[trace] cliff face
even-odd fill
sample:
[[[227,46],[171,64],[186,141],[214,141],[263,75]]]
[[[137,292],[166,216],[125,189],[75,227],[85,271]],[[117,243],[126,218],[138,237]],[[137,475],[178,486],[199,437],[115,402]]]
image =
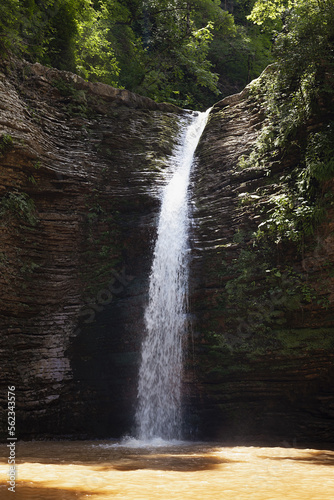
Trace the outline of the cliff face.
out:
[[[191,420],[201,436],[240,442],[278,440],[289,442],[333,442],[334,421],[333,362],[334,355],[333,302],[334,284],[332,271],[334,252],[332,204],[327,205],[327,216],[317,228],[314,234],[298,245],[290,242],[278,244],[257,242],[253,235],[260,223],[266,219],[285,183],[291,183],[291,173],[299,160],[297,151],[291,148],[289,155],[279,159],[270,158],[262,167],[243,167],[239,160],[248,154],[265,122],[264,108],[250,97],[246,88],[241,94],[229,97],[214,106],[208,124],[200,142],[198,163],[193,175],[193,252],[191,288],[191,304],[194,334],[192,350],[194,354],[189,359],[189,370],[200,389],[193,405],[198,410]],[[323,123],[309,123],[310,131],[322,127]],[[329,193],[334,189],[331,181],[325,186]]]
[[[91,84],[72,74],[25,63],[13,63],[0,73],[0,194],[1,236],[0,259],[1,273],[0,304],[2,371],[1,394],[6,394],[8,384],[17,387],[17,434],[22,438],[63,436],[84,437],[120,436],[132,430],[136,396],[139,350],[143,334],[143,317],[159,204],[159,191],[169,172],[168,160],[185,111],[101,84]],[[248,154],[265,120],[264,110],[249,98],[246,89],[242,94],[227,98],[214,106],[198,149],[198,160],[192,176],[191,193],[193,208],[190,314],[192,326],[185,373],[186,431],[196,437],[230,440],[262,440],[333,441],[334,396],[332,391],[334,346],[333,315],[333,209],[328,207],[328,218],[299,250],[295,245],[256,247],[253,235],[298,160],[296,151],[284,159],[270,161],[265,168],[239,168],[239,158]],[[0,406],[4,414],[7,402],[3,399]],[[7,438],[5,426],[0,436]],[[5,414],[0,419],[4,426]]]
[[[142,322],[159,199],[159,190],[168,170],[167,160],[175,142],[182,110],[101,84],[88,84],[75,75],[45,68],[38,64],[15,63],[0,74],[1,232],[1,300],[0,305],[2,362],[1,393],[6,395],[7,385],[15,385],[19,410],[17,414],[17,432],[22,437],[70,435],[81,436],[118,436],[131,428],[136,397],[138,353],[143,331]],[[6,409],[6,401],[2,401],[2,410]],[[6,418],[1,415],[2,426]]]

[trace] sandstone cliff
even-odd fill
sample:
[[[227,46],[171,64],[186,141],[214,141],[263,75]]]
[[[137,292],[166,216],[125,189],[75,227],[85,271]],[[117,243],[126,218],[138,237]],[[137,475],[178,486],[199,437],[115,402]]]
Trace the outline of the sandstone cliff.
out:
[[[254,235],[260,223],[267,218],[275,199],[280,196],[285,185],[292,184],[291,175],[299,160],[299,148],[290,148],[290,153],[282,158],[267,158],[264,165],[244,168],[239,160],[248,154],[265,122],[265,109],[251,96],[247,88],[242,93],[225,99],[215,105],[200,144],[198,164],[193,173],[193,247],[191,308],[193,318],[193,353],[189,358],[189,371],[202,389],[192,405],[200,410],[192,420],[202,436],[241,442],[249,440],[253,442],[266,440],[292,442],[334,442],[334,415],[333,366],[334,350],[333,305],[334,293],[333,268],[334,248],[332,203],[327,204],[326,215],[313,234],[299,243],[257,244]],[[333,113],[323,108],[320,119],[308,124],[308,130],[318,130],[333,118]],[[331,180],[326,186],[330,198],[333,187]]]
[[[155,220],[159,206],[159,190],[168,172],[168,157],[173,147],[182,110],[168,104],[157,104],[149,99],[101,84],[90,84],[75,75],[46,68],[40,65],[14,62],[3,68],[0,75],[1,201],[1,300],[0,304],[2,365],[1,394],[5,398],[7,385],[15,385],[17,394],[17,434],[22,437],[70,435],[83,436],[120,435],[131,428],[136,395],[138,352],[142,337],[142,320],[155,231]],[[5,430],[5,417],[2,413],[1,424]],[[2,398],[2,412],[6,407],[6,400]]]
[[[15,384],[18,404],[17,433],[21,438],[44,437],[117,437],[131,432],[136,399],[139,349],[143,333],[143,316],[159,203],[159,190],[169,172],[168,161],[184,111],[106,85],[88,83],[72,74],[16,61],[2,68],[0,79],[1,242],[0,247],[1,284],[0,303],[2,374],[1,380],[2,438],[7,436],[5,427],[6,387]],[[191,195],[193,209],[190,314],[192,325],[185,376],[186,432],[195,437],[230,440],[317,441],[333,441],[334,398],[333,393],[333,252],[333,210],[328,207],[328,217],[299,251],[294,245],[273,246],[262,255],[254,246],[253,234],[298,160],[295,152],[285,159],[274,159],[264,168],[240,168],[239,159],[249,153],[266,117],[260,104],[251,99],[247,90],[214,106],[198,150],[198,160],[192,176]]]

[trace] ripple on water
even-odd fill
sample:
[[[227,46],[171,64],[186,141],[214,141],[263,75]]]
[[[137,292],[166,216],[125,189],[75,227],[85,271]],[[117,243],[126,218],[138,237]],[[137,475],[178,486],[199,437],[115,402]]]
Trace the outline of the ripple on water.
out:
[[[144,443],[130,437],[119,442],[107,441],[17,442],[17,457],[18,469],[16,494],[9,493],[4,485],[0,487],[0,500],[84,500],[88,498],[94,500],[204,500],[332,500],[334,488],[334,452],[330,450],[304,449],[275,447],[224,447],[219,444],[210,443],[166,442],[162,440],[155,440]],[[0,484],[6,484],[8,474],[7,451],[6,445],[0,445]]]

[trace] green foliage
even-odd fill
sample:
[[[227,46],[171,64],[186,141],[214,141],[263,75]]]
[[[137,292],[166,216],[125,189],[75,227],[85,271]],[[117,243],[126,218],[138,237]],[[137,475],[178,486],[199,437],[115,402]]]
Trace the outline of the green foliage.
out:
[[[19,0],[9,0],[4,2],[0,2],[0,55],[5,53],[11,47],[18,43],[18,32],[16,27],[17,25],[17,19],[20,7]]]
[[[72,53],[73,39],[76,32],[76,16],[88,0],[47,0],[43,2],[36,0],[3,0],[0,7],[0,26],[1,44],[3,48],[10,49],[19,54],[23,54],[30,59],[52,64],[57,67],[62,60],[66,61],[66,66],[74,69]]]
[[[256,0],[255,4],[253,7],[251,14],[246,17],[250,20],[256,24],[269,30],[278,29],[282,28],[282,16],[286,9],[293,6],[294,2],[290,0]]]
[[[302,100],[303,94],[307,94],[317,85],[325,83],[325,72],[332,67],[334,60],[333,48],[334,34],[334,5],[332,0],[297,0],[293,2],[289,0],[273,0],[264,2],[259,0],[256,3],[250,18],[259,24],[263,24],[267,19],[271,19],[274,9],[274,16],[279,17],[284,11],[284,29],[277,35],[274,49],[274,53],[278,62],[280,71],[276,81],[276,89],[282,91],[282,97],[292,97],[298,91]],[[260,17],[256,12],[256,7],[260,4],[264,8],[264,12]]]
[[[321,131],[313,133],[307,131],[307,125],[311,119],[315,121],[320,109],[323,114],[333,109],[334,27],[334,2],[325,0],[321,1],[316,0],[289,2],[276,0],[268,2],[256,2],[251,17],[258,25],[284,13],[284,29],[276,38],[274,50],[277,60],[252,86],[251,97],[260,100],[267,113],[266,125],[262,130],[250,155],[246,158],[240,158],[239,168],[254,167],[264,169],[270,174],[271,163],[288,155],[294,159],[296,166],[289,178],[282,177],[280,181],[282,185],[281,192],[271,197],[266,220],[260,224],[256,235],[258,239],[273,239],[278,243],[286,239],[302,243],[305,237],[314,233],[315,229],[325,217],[327,201],[324,182],[333,178],[334,170],[333,156],[334,152],[334,141],[333,122],[326,121]]]
[[[32,61],[75,72],[92,81],[100,81],[146,95],[159,101],[167,101],[194,108],[211,106],[220,92],[229,93],[230,88],[241,87],[262,70],[269,60],[270,39],[246,21],[246,14],[250,12],[254,0],[237,0],[221,3],[217,0],[154,0],[44,0],[2,0],[0,7],[0,48],[4,52],[10,50]],[[236,26],[232,12],[234,6],[241,24]],[[230,13],[223,8],[231,8]]]
[[[273,207],[267,211],[268,215],[265,221],[259,224],[258,229],[255,235],[258,240],[267,238],[272,239],[277,243],[286,240],[297,242],[303,241],[304,237],[314,234],[315,229],[324,218],[326,213],[324,207],[319,203],[310,201],[304,196],[295,196],[291,193],[287,192],[282,194],[273,196],[271,200]]]
[[[239,349],[260,346],[263,342],[268,347],[277,345],[276,330],[282,328],[287,322],[288,315],[292,312],[300,310],[308,304],[313,303],[325,308],[328,306],[328,297],[322,295],[309,283],[307,274],[295,270],[290,266],[276,267],[269,263],[271,258],[269,248],[263,247],[252,250],[241,250],[238,258],[234,259],[228,270],[229,276],[233,276],[226,284],[223,303],[223,307],[227,329],[226,338],[221,340]]]
[[[219,88],[226,94],[225,86],[229,82],[239,85],[239,91],[242,88],[260,73],[272,60],[271,49],[272,43],[269,35],[260,31],[257,27],[248,25],[242,26],[235,25],[231,15],[231,22],[229,26],[224,26],[222,30],[215,31],[215,35],[212,43],[210,47],[209,58],[213,62],[215,71],[221,75]],[[232,92],[235,91],[232,87]]]
[[[34,185],[37,185],[37,181],[33,175],[30,175],[28,178],[29,182]]]
[[[78,74],[89,80],[96,81],[101,81],[116,86],[118,83],[119,68],[111,42],[107,39],[110,31],[109,14],[107,7],[102,2],[100,5],[100,11],[96,11],[91,8],[87,16],[77,23],[78,33],[75,48],[75,64]]]
[[[0,4],[0,49],[4,52],[11,50],[33,61],[76,72],[93,81],[101,81],[142,93],[158,100],[164,100],[194,107],[211,104],[220,91],[224,93],[239,89],[257,75],[272,59],[271,51],[273,30],[276,34],[275,54],[281,65],[281,78],[276,81],[276,91],[290,93],[298,90],[295,97],[303,102],[304,87],[316,85],[324,77],[326,65],[331,64],[332,52],[324,49],[331,40],[334,22],[331,0],[267,0],[237,0],[221,3],[215,0],[142,0],[4,0]],[[331,82],[323,82],[323,86],[332,87]],[[277,34],[284,22],[284,32]],[[301,74],[295,79],[296,69]]]
[[[18,221],[23,222],[31,226],[35,226],[38,221],[34,201],[30,198],[28,194],[22,192],[16,191],[12,191],[5,195],[2,199],[0,203],[0,215],[1,223],[4,225],[8,224],[13,217],[17,219]]]
[[[330,122],[324,131],[310,134],[308,141],[305,160],[306,168],[302,175],[302,180],[305,184],[305,189],[310,189],[313,178],[319,181],[326,181],[332,179],[334,176],[334,122]]]
[[[276,60],[258,80],[254,82],[250,91],[250,102],[264,110],[266,114],[265,123],[249,156],[240,158],[239,169],[258,169],[267,175],[274,194],[266,196],[262,209],[264,216],[253,238],[254,246],[251,250],[242,250],[225,272],[228,277],[223,302],[224,317],[227,332],[221,343],[239,351],[249,351],[292,348],[322,345],[322,341],[315,337],[315,332],[287,330],[288,320],[295,313],[311,304],[325,308],[329,305],[327,289],[329,282],[311,284],[307,273],[292,268],[283,264],[277,265],[274,249],[277,243],[277,255],[282,259],[281,249],[287,241],[303,251],[305,247],[307,237],[313,235],[326,216],[326,209],[333,199],[330,188],[334,173],[334,125],[333,120],[334,16],[334,1],[303,1],[287,2],[275,1],[255,2],[252,17],[266,34],[283,27],[281,33],[276,33],[274,52]],[[243,208],[257,202],[256,194],[242,192],[239,196],[239,206]],[[333,345],[333,339],[323,338],[323,345]],[[238,233],[233,241],[243,244],[243,238]]]
[[[40,56],[37,51],[36,57],[43,63],[60,69],[74,71],[76,70],[75,57],[75,45],[78,34],[78,24],[82,18],[86,16],[86,12],[90,7],[90,0],[50,0],[40,6],[41,16],[44,20],[44,24],[36,23],[38,28],[33,38],[36,42],[36,47],[42,47],[43,51]]]
[[[5,154],[13,148],[14,142],[12,137],[8,134],[3,134],[0,139],[0,156]]]
[[[207,59],[209,44],[212,38],[212,31],[213,27],[212,23],[208,23],[208,25],[198,30],[191,30],[188,36],[185,38],[182,33],[177,34],[180,39],[180,43],[174,47],[166,41],[161,51],[148,61],[145,76],[137,90],[141,94],[147,95],[158,101],[167,100],[184,106],[193,107],[198,105],[199,87],[206,87],[215,95],[219,94],[217,87],[218,75],[211,72],[211,64]]]

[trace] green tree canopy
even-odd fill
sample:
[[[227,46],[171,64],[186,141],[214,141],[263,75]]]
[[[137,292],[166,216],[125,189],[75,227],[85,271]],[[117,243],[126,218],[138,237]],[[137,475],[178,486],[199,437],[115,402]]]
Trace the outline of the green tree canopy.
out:
[[[270,59],[270,43],[267,35],[261,33],[259,28],[245,18],[253,6],[255,0],[141,0],[2,0],[0,6],[0,50],[3,56],[13,52],[28,59],[61,69],[73,71],[92,81],[101,81],[146,95],[159,101],[164,100],[190,107],[206,107],[216,100],[220,93],[225,94],[232,88],[238,90],[263,69]],[[234,12],[238,19],[239,24],[235,23]]]

